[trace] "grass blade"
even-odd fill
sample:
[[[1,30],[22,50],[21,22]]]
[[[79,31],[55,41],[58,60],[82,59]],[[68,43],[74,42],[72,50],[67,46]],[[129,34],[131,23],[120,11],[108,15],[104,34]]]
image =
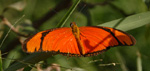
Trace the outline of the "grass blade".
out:
[[[122,71],[128,71],[128,67],[127,69],[125,62],[126,63],[124,59],[120,54],[119,52],[116,52],[116,55],[120,64]]]
[[[2,62],[1,51],[0,52],[0,71],[3,71],[2,66]]]
[[[140,52],[138,50],[137,55],[137,71],[142,71],[142,61]]]
[[[66,14],[64,16],[57,25],[56,27],[58,28],[59,27],[63,27],[66,22],[73,12],[77,6],[80,2],[80,0],[75,0],[73,4]]]

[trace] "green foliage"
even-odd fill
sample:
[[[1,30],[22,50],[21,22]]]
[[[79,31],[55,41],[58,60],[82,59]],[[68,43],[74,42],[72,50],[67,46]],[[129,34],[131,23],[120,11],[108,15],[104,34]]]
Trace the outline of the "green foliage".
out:
[[[0,71],[4,70],[2,68],[2,62],[1,51],[0,52]]]
[[[73,5],[71,7],[68,11],[60,21],[56,27],[63,27],[66,22],[73,12],[76,8],[77,6],[80,2],[80,0],[75,0],[77,1],[74,1]]]
[[[97,56],[89,57],[70,57],[59,55],[51,55],[51,53],[40,53],[28,54],[22,51],[21,46],[21,42],[25,40],[25,37],[13,32],[13,30],[9,33],[1,48],[0,49],[2,53],[2,57],[0,60],[2,59],[3,58],[2,62],[0,61],[0,68],[9,71],[20,69],[20,68],[25,67],[24,70],[29,70],[33,71],[39,68],[38,67],[38,66],[34,64],[40,62],[38,61],[43,61],[41,65],[47,64],[46,65],[46,67],[51,65],[52,64],[58,64],[62,71],[113,71],[111,70],[118,71],[150,71],[149,66],[150,68],[150,51],[149,53],[150,39],[149,33],[150,25],[150,12],[148,11],[150,6],[150,2],[147,0],[91,0],[83,0],[78,4],[79,1],[75,0],[20,0],[0,0],[0,16],[7,18],[10,23],[13,24],[24,15],[26,16],[19,22],[14,26],[19,32],[27,34],[32,34],[37,32],[40,31],[57,27],[69,27],[70,22],[76,22],[78,26],[104,26],[111,27],[125,31],[126,31],[134,36],[137,41],[136,45],[134,46],[122,47],[118,47],[112,48],[109,50]],[[2,41],[6,35],[6,34],[10,28],[6,25],[1,23],[3,22],[2,18],[0,18],[0,43],[1,45]]]
[[[141,13],[127,17],[119,19],[105,23],[100,25],[101,26],[105,26],[114,28],[119,29],[125,31],[126,31],[130,30],[135,29],[144,25],[149,24],[150,20],[150,12],[143,12],[145,13]]]

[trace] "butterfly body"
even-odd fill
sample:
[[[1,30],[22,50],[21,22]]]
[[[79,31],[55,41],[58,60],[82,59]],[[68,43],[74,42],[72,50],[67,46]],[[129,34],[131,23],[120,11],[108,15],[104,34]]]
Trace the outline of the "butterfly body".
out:
[[[35,52],[43,51],[46,52],[48,51],[53,52],[51,51],[57,52],[61,54],[73,56],[89,56],[96,55],[104,51],[105,51],[111,47],[120,46],[127,46],[134,45],[135,43],[135,39],[131,35],[119,30],[107,27],[88,26],[86,28],[85,26],[81,27],[77,27],[77,26],[73,21],[71,24],[71,28],[64,27],[62,28],[52,29],[40,32],[32,36],[26,40],[25,41],[23,45],[23,47],[24,51],[32,53]]]

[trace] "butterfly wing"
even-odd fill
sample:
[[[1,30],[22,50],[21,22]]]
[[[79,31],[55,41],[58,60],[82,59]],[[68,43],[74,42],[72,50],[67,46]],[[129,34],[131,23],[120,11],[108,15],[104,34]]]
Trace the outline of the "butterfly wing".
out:
[[[75,54],[73,55],[78,54],[78,55],[80,54],[79,49],[78,49],[76,40],[73,34],[72,35],[72,31],[71,28],[59,28],[57,29],[53,29],[40,32],[32,36],[26,40],[25,41],[23,45],[23,47],[24,51],[32,53],[34,52],[45,51],[43,52],[52,51],[63,53],[66,54],[73,54],[71,55]]]
[[[130,35],[122,31],[116,29],[105,27],[80,27],[80,38],[82,43],[84,47],[85,53],[85,57],[86,55],[89,56],[93,55],[93,53],[98,54],[101,52],[106,50],[111,47],[118,46],[128,46],[133,45],[135,44],[135,40],[134,37],[133,37]]]
[[[76,55],[80,56],[81,55],[80,50],[79,52],[80,46],[79,48],[77,42],[72,32],[71,28],[59,28],[57,29],[53,29],[40,32],[28,38],[23,44],[23,50],[27,52],[33,53],[34,52],[45,51],[43,52],[51,51],[58,52],[63,54],[72,55],[70,56]],[[94,54],[100,54],[98,53],[106,50],[110,47],[119,46],[127,46],[134,45],[135,43],[135,39],[130,35],[122,31],[111,28],[105,27],[80,27],[80,36],[81,42],[83,45],[85,53],[86,54],[82,56],[90,56]]]

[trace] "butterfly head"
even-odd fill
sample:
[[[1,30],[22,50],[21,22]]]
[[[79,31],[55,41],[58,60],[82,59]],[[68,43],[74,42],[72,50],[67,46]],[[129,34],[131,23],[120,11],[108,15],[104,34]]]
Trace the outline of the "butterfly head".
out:
[[[70,25],[71,29],[72,28],[75,26],[77,26],[75,22],[71,22]]]

